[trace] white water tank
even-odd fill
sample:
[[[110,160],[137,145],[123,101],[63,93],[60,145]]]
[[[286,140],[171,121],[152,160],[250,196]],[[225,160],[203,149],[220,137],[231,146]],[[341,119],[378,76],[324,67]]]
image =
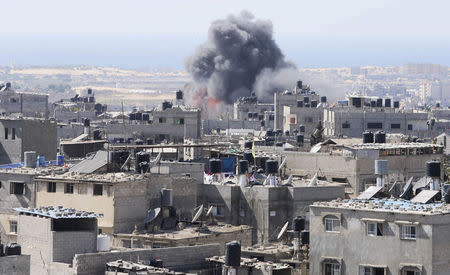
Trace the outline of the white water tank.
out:
[[[24,166],[27,167],[34,168],[36,167],[37,155],[35,151],[28,151],[24,152]]]
[[[104,234],[99,234],[97,238],[97,251],[102,252],[110,251],[110,238],[108,235]]]

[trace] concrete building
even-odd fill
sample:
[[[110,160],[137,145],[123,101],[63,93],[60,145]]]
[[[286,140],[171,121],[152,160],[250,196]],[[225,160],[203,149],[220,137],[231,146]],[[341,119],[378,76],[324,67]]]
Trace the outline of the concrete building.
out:
[[[388,180],[405,182],[411,177],[421,177],[425,174],[426,162],[430,160],[438,160],[442,158],[443,154],[443,146],[437,144],[415,143],[375,143],[373,144],[335,145],[321,145],[317,146],[317,152],[292,152],[286,151],[282,154],[287,157],[286,166],[286,173],[311,177],[317,172],[320,178],[345,183],[347,196],[351,197],[356,196],[368,187],[376,184],[376,178],[374,164],[375,160],[379,159],[388,161],[390,179]]]
[[[202,204],[206,207],[213,207],[213,215],[215,220],[234,225],[247,225],[253,227],[253,242],[265,242],[274,239],[283,225],[287,221],[291,221],[294,216],[298,216],[309,217],[309,205],[316,201],[325,201],[344,197],[344,185],[319,181],[316,186],[308,186],[309,181],[294,180],[291,186],[281,186],[256,185],[249,187],[242,187],[236,184],[219,184],[215,183],[202,185],[200,190],[201,194],[199,195],[202,200]]]
[[[427,274],[440,275],[448,274],[450,266],[446,252],[450,249],[449,245],[450,219],[450,209],[448,204],[442,203],[423,204],[402,200],[390,199],[374,200],[338,200],[330,202],[318,202],[311,206],[310,237],[310,274],[345,274],[402,275],[423,275]]]
[[[28,255],[12,255],[10,256],[0,256],[0,274],[9,275],[30,275],[30,256]]]
[[[23,161],[23,156],[25,151],[35,151],[38,155],[43,156],[48,160],[52,160],[56,159],[57,147],[57,127],[56,123],[48,120],[27,118],[23,118],[1,117],[0,122],[0,164],[18,163]]]
[[[428,119],[428,113],[424,111],[420,111],[404,110],[397,108],[397,103],[392,102],[391,99],[384,99],[384,104],[381,98],[377,99],[361,96],[349,96],[348,100],[324,110],[323,120],[324,134],[328,136],[361,137],[362,133],[367,130],[375,131],[382,130],[388,133],[399,133],[423,138],[432,136],[432,132],[427,123]]]
[[[37,209],[16,208],[15,210],[19,212],[18,229],[18,242],[22,248],[22,253],[31,256],[31,274],[47,274],[53,262],[58,263],[71,263],[75,254],[86,253],[92,253],[97,251],[97,215],[90,212],[77,211],[73,209],[67,209],[60,207],[55,208],[51,207],[45,207]]]
[[[88,174],[81,174],[70,172],[65,174],[36,177],[36,207],[51,205],[60,205],[65,207],[104,214],[98,220],[98,227],[101,232],[111,236],[116,233],[132,233],[136,224],[140,230],[144,227],[144,220],[149,210],[160,206],[161,200],[160,189],[165,188],[173,189],[174,207],[179,210],[180,217],[191,217],[191,212],[197,205],[197,190],[198,186],[195,179],[187,177],[175,178],[169,175],[147,174],[143,175],[126,173]]]
[[[14,91],[11,87],[11,83],[7,83],[5,84],[0,84],[0,114],[6,116],[13,114],[19,114],[23,116],[29,117],[33,117],[48,118],[49,113],[48,100],[48,95],[44,94],[30,93],[18,92]]]
[[[312,91],[308,85],[303,85],[302,81],[298,81],[296,85],[292,91],[279,92],[274,94],[274,129],[283,129],[285,125],[298,124],[298,125],[307,123],[310,124],[315,120],[321,119],[324,114],[317,114],[318,110],[314,110],[319,106],[320,110],[326,101],[326,97],[322,97]],[[291,107],[286,110],[286,114],[292,114],[292,116],[288,116],[284,118],[285,112],[285,107]],[[290,117],[295,117],[295,124],[290,122],[294,122]]]

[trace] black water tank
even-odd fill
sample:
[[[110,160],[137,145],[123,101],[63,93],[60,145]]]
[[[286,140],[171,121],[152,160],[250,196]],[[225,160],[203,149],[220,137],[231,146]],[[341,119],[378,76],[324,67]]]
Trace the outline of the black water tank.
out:
[[[320,99],[321,104],[322,103],[326,103],[327,101],[327,97],[326,96],[322,96]]]
[[[222,172],[222,164],[220,159],[210,159],[209,162],[210,173],[213,174],[217,174]]]
[[[379,131],[375,133],[375,143],[386,143],[386,133],[383,131]]]
[[[142,162],[138,165],[140,166],[140,170],[139,173],[144,172],[144,173],[148,173],[149,171],[149,163],[147,162]]]
[[[278,136],[282,135],[282,130],[280,129],[276,129],[276,135]]]
[[[178,100],[182,100],[183,98],[183,92],[180,90],[179,89],[176,93],[176,99]]]
[[[440,108],[440,103],[436,103],[436,108]]]
[[[274,136],[274,133],[272,129],[267,129],[266,134],[266,136]]]
[[[21,246],[19,244],[15,243],[11,243],[5,247],[5,254],[6,256],[13,255],[21,255]]]
[[[97,129],[93,131],[93,139],[96,140],[100,140],[101,138],[101,131]]]
[[[297,102],[297,107],[302,108],[303,106],[303,101],[299,100]]]
[[[393,103],[393,107],[398,109],[400,106],[400,102],[398,101],[394,101]]]
[[[146,144],[149,145],[153,145],[153,139],[149,138],[146,139]]]
[[[298,217],[294,217],[292,223],[292,230],[295,232],[299,232],[305,229],[305,219],[304,219],[300,216],[296,216]]]
[[[139,112],[135,114],[137,115],[135,116],[136,120],[140,120],[138,121],[142,120],[142,113]]]
[[[438,161],[428,161],[426,164],[426,173],[427,177],[440,178],[441,172],[441,163]]]
[[[311,108],[316,108],[318,104],[319,103],[315,100],[312,100],[311,103]]]
[[[289,136],[290,134],[291,133],[287,130],[287,132],[286,130],[284,134],[286,135],[284,136]]]
[[[373,100],[371,101],[370,102],[370,106],[373,107],[373,108],[377,106],[377,102]]]
[[[309,244],[309,231],[305,230],[304,230],[302,231],[301,232],[301,243],[304,244]]]
[[[238,164],[238,174],[242,175],[243,174],[247,174],[248,172],[249,163],[248,160],[243,159],[245,160],[240,160]]]
[[[84,121],[84,127],[89,127],[90,125],[90,119],[89,118],[85,118]]]
[[[249,119],[253,118],[253,113],[252,112],[248,112],[248,117]]]
[[[304,96],[303,101],[305,104],[309,103],[309,97],[305,97]]]
[[[300,134],[299,133],[296,137],[296,140],[297,144],[303,144],[304,142],[304,135]]]
[[[387,98],[385,100],[385,107],[390,108],[391,106],[391,99]]]
[[[376,107],[382,107],[383,103],[383,99],[382,98],[378,98],[376,101]]]
[[[301,89],[302,89],[302,81],[297,81],[297,87]]]
[[[150,266],[156,267],[159,268],[163,268],[163,260],[159,259],[151,259],[150,262]]]
[[[248,152],[247,152],[243,154],[243,159],[248,161],[249,164],[254,164],[254,158],[252,153]]]
[[[261,127],[264,127],[265,126],[265,122],[263,119],[260,123]]]
[[[146,152],[141,152],[143,151],[136,153],[135,166],[135,172],[140,173],[142,169],[140,164],[144,162],[149,163],[150,161],[150,154]]]
[[[245,141],[244,146],[245,149],[252,149],[253,145],[252,141]]]
[[[167,109],[172,107],[172,104],[170,102],[166,101],[165,101],[163,102],[162,103],[162,109],[163,111]]]
[[[360,98],[352,98],[352,106],[359,108],[361,108],[362,104],[362,99]]]
[[[89,97],[88,98],[88,102],[91,103],[95,103],[95,97],[91,96]]]
[[[306,132],[305,131],[305,126],[304,125],[300,125],[299,127],[299,131],[302,133]]]
[[[283,143],[282,142],[278,142],[274,145],[277,147],[283,147]]]
[[[270,159],[265,162],[265,170],[266,174],[276,174],[278,170],[278,161]]]
[[[0,257],[3,257],[4,255],[4,245],[0,243]]]
[[[374,134],[370,131],[367,131],[363,132],[363,138],[362,136],[363,142],[364,143],[373,143],[374,141]]]
[[[136,120],[136,114],[134,113],[130,113],[129,116],[129,120]]]
[[[142,120],[145,121],[149,121],[150,119],[150,115],[147,113],[143,113],[142,116]]]
[[[253,118],[256,119],[258,118],[258,113],[257,112],[253,112]]]
[[[143,140],[139,139],[138,138],[135,142],[136,145],[143,145],[144,144]]]
[[[103,112],[102,111],[102,104],[98,103],[94,105],[94,109],[99,113]]]
[[[225,265],[229,267],[236,267],[240,266],[241,254],[241,248],[240,244],[236,241],[233,241],[226,244],[226,248]]]
[[[258,116],[258,120],[262,121],[263,119],[264,121],[264,115],[263,114],[259,114]]]
[[[92,89],[90,88],[89,87],[87,91],[88,95],[91,95],[92,93]]]

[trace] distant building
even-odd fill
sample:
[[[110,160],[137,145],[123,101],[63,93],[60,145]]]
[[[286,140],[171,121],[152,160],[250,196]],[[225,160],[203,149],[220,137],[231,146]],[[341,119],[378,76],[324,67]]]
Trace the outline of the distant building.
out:
[[[450,209],[448,204],[442,203],[422,204],[403,200],[389,199],[374,199],[370,200],[349,200],[326,202],[318,202],[311,206],[310,225],[310,274],[340,275],[369,274],[375,275],[382,274],[417,275],[433,274],[441,275],[448,274],[450,266],[446,252],[450,249],[449,235],[450,229]]]
[[[11,87],[11,83],[7,83],[5,84],[0,84],[0,115],[20,114],[20,115],[28,117],[33,117],[48,118],[49,113],[48,100],[48,95],[44,94],[30,93],[18,92],[14,91]]]
[[[39,156],[44,156],[46,160],[55,160],[57,152],[57,127],[56,122],[42,119],[22,118],[2,117],[0,120],[0,164],[18,163],[23,161],[23,156],[25,151],[35,151]]]

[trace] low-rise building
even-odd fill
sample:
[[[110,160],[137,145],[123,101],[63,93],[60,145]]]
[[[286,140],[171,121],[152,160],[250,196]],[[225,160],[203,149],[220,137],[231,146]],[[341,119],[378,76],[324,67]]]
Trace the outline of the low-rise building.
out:
[[[450,210],[449,205],[441,202],[428,204],[414,203],[409,201],[393,199],[374,199],[370,200],[338,200],[330,202],[317,202],[311,206],[310,225],[310,274],[353,274],[379,274],[420,275],[429,274],[440,275],[448,274],[450,266],[446,252],[450,249],[449,245],[450,219]]]
[[[19,114],[26,117],[33,117],[48,118],[49,112],[48,99],[49,95],[45,94],[18,92],[11,88],[11,83],[6,83],[4,84],[0,84],[0,114],[2,115]]]

